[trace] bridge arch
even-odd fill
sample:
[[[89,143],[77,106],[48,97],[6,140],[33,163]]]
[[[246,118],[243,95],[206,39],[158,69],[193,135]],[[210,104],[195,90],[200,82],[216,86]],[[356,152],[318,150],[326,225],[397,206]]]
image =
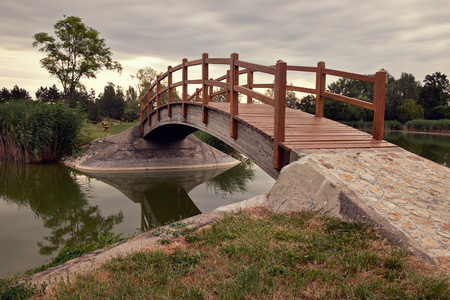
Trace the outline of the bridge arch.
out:
[[[201,104],[197,103],[186,103],[187,114],[185,119],[182,115],[182,103],[174,103],[170,105],[172,112],[172,117],[168,117],[168,105],[164,105],[159,108],[160,119],[157,121],[157,112],[153,111],[149,116],[150,122],[143,122],[143,136],[148,139],[179,139],[183,138],[197,130],[201,130],[212,135],[226,143],[244,155],[275,179],[278,177],[279,171],[273,168],[273,139],[262,131],[258,131],[251,125],[240,119],[237,120],[237,135],[235,139],[230,136],[230,115],[223,111],[211,107],[207,107],[208,118],[215,121],[206,123],[202,122],[202,117],[203,109]]]

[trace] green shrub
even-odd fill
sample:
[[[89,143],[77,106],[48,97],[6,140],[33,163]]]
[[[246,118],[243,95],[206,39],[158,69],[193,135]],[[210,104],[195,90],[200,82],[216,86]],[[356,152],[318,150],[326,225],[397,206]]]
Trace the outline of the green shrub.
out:
[[[76,138],[80,130],[84,118],[82,114],[70,110],[63,104],[48,104],[30,101],[14,101],[9,104],[0,104],[0,160],[10,160],[29,163],[40,162],[57,161],[63,156],[71,153],[75,144]]]

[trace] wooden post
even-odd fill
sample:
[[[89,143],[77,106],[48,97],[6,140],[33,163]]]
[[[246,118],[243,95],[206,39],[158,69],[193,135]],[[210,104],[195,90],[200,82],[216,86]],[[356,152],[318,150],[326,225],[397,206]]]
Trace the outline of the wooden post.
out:
[[[200,102],[201,101],[200,98],[200,89],[198,88],[196,88],[196,102]]]
[[[160,113],[159,109],[161,105],[161,96],[159,92],[160,92],[161,87],[161,83],[160,76],[157,76],[156,93],[156,117],[157,121],[160,121]]]
[[[210,85],[209,88],[209,101],[213,102],[213,98],[212,96],[214,92],[213,89],[213,85]],[[210,78],[211,82],[213,79],[214,78]]]
[[[230,136],[235,139],[237,138],[237,121],[233,117],[238,115],[238,93],[234,87],[239,85],[239,67],[235,65],[235,61],[238,60],[239,56],[236,52],[231,54],[230,69]]]
[[[231,100],[231,86],[230,88],[226,90],[226,101],[228,104]],[[227,70],[227,73],[226,82],[229,86],[231,81],[230,70]]]
[[[273,167],[278,170],[282,169],[282,150],[279,144],[285,141],[285,113],[286,91],[287,69],[287,64],[283,61],[279,60],[276,65],[275,83],[274,90],[274,140],[273,163]]]
[[[208,105],[209,99],[209,89],[207,85],[206,84],[206,79],[207,81],[209,76],[208,63],[206,63],[206,59],[208,58],[208,54],[203,52],[202,57],[202,122],[206,124],[207,124],[207,110],[206,105]]]
[[[142,135],[144,131],[143,120],[144,122],[144,113],[143,108],[145,104],[145,100],[144,102],[145,97],[141,97],[140,102],[140,120],[141,128],[140,126],[141,132]]]
[[[168,117],[171,118],[172,118],[172,108],[171,104],[173,101],[173,91],[171,86],[172,84],[172,66],[168,66],[168,111]]]
[[[152,97],[152,92],[150,89],[148,92],[148,125],[150,128],[151,124],[151,120],[150,115],[152,111],[152,106],[150,102]]]
[[[247,86],[249,89],[253,89],[253,70],[252,72],[249,68],[247,71]],[[253,103],[253,100],[251,96],[247,95],[247,103],[249,104]]]
[[[323,117],[324,105],[324,98],[323,93],[325,90],[326,78],[324,72],[323,74],[323,69],[325,69],[325,62],[320,61],[317,65],[316,78],[316,105],[315,116],[318,117]]]
[[[374,97],[373,101],[374,109],[373,132],[373,137],[378,140],[383,140],[384,130],[385,103],[386,83],[386,76],[387,76],[385,71],[380,70],[376,74],[375,78],[374,91]]]
[[[188,68],[187,63],[188,61],[185,57],[182,61],[182,116],[185,118],[187,118],[187,108],[186,104],[188,96],[188,88],[187,84],[188,76]]]

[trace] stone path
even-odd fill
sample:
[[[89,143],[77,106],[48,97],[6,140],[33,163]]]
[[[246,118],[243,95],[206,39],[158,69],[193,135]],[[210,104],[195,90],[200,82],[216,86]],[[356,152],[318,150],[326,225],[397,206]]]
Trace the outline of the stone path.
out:
[[[302,151],[301,155],[311,159],[326,173],[333,175],[346,185],[382,218],[401,232],[415,244],[416,243],[433,258],[443,257],[450,258],[450,169],[418,156],[400,148],[393,148],[389,149],[374,149],[334,150],[306,153]]]

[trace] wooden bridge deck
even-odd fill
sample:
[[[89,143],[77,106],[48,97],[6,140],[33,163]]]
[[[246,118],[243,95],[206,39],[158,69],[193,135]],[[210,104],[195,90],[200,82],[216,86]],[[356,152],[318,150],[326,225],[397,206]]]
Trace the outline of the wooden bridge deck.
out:
[[[376,140],[369,134],[356,129],[325,118],[320,118],[302,111],[293,109],[286,109],[286,121],[285,141],[282,146],[288,150],[305,149],[327,149],[350,148],[373,148],[396,147],[396,145],[387,142],[383,140]],[[235,117],[248,124],[256,130],[265,134],[273,139],[274,135],[274,109],[271,105],[239,103],[239,115]],[[228,113],[230,113],[230,107],[229,103],[225,103],[209,102],[208,107]]]

